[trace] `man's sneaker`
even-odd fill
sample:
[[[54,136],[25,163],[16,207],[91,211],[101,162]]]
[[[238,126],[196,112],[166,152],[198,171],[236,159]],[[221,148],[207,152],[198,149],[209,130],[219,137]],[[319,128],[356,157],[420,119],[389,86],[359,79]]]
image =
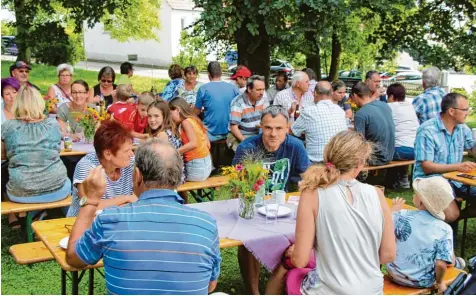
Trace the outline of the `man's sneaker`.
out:
[[[454,267],[458,269],[462,269],[461,270],[465,268],[466,264],[464,259],[460,257],[455,257],[455,262]]]
[[[406,175],[399,177],[398,183],[399,187],[406,189],[409,189],[410,188],[410,184],[408,178],[408,176]]]

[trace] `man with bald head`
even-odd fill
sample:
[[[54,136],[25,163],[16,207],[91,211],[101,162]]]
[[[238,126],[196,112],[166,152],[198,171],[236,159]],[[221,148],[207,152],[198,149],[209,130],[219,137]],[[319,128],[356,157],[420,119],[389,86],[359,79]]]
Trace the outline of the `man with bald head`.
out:
[[[106,188],[106,176],[102,165],[94,168],[83,183],[85,194],[82,198],[80,211],[70,235],[66,258],[69,265],[78,269],[95,264],[103,258],[105,272],[106,287],[109,294],[199,294],[206,295],[216,287],[221,262],[218,233],[216,221],[205,212],[183,205],[183,200],[174,190],[180,185],[183,162],[179,153],[169,144],[156,139],[150,139],[135,151],[135,166],[133,178],[134,193],[139,197],[138,201],[119,207],[115,206],[104,209],[100,214],[97,207]]]
[[[319,81],[314,90],[314,104],[306,107],[291,127],[290,132],[296,136],[300,137],[304,134],[306,138],[306,149],[310,160],[314,163],[323,162],[323,156],[324,148],[333,136],[342,131],[347,130],[347,126],[345,116],[345,112],[338,105],[333,103],[332,98],[332,85],[327,81]]]
[[[273,102],[273,105],[280,105],[288,110],[288,114],[290,118],[291,122],[298,118],[301,112],[308,106],[313,104],[313,97],[312,92],[309,91],[310,81],[309,76],[305,72],[301,71],[296,71],[292,77],[291,83],[291,87],[287,89],[280,91],[276,96]]]

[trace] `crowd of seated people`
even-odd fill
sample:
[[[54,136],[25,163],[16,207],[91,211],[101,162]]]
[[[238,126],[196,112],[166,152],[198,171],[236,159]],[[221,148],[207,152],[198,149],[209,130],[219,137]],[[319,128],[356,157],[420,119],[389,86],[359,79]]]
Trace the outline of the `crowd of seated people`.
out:
[[[379,264],[386,264],[392,280],[400,284],[415,287],[428,287],[436,283],[440,292],[446,288],[441,281],[445,266],[452,264],[462,267],[461,259],[453,257],[452,229],[445,223],[476,215],[474,206],[460,213],[453,195],[469,192],[463,184],[440,178],[441,174],[453,171],[468,172],[476,167],[474,162],[463,162],[463,151],[473,149],[474,143],[470,130],[464,123],[469,111],[468,99],[460,94],[445,94],[438,86],[441,72],[433,66],[423,72],[424,93],[408,103],[404,86],[397,83],[390,85],[384,94],[375,71],[368,72],[366,81],[356,83],[347,98],[343,81],[316,81],[313,70],[296,71],[288,85],[287,76],[278,75],[274,86],[266,91],[265,79],[244,67],[238,68],[234,84],[223,81],[220,63],[211,61],[207,69],[210,82],[203,84],[197,81],[198,70],[193,66],[183,69],[177,64],[168,69],[171,80],[160,97],[148,92],[136,94],[130,79],[134,71],[130,62],[121,65],[121,77],[115,85],[115,71],[107,65],[98,72],[98,84],[91,89],[82,79],[73,80],[74,69],[65,63],[57,67],[58,83],[48,88],[48,96],[60,99],[49,117],[44,115],[45,103],[39,91],[29,81],[31,66],[17,61],[11,68],[12,77],[2,79],[2,155],[9,178],[1,193],[13,202],[36,203],[57,201],[72,195],[73,201],[66,216],[77,216],[87,204],[88,189],[84,184],[98,182],[89,180],[99,166],[104,174],[102,189],[94,193],[96,210],[138,203],[146,188],[154,188],[144,174],[152,169],[149,157],[164,156],[155,148],[161,145],[176,152],[170,154],[180,164],[178,178],[159,188],[174,189],[184,181],[204,181],[212,174],[213,166],[210,150],[211,142],[224,140],[235,153],[233,164],[237,164],[248,154],[258,149],[263,152],[265,165],[270,169],[277,163],[287,169],[280,182],[286,190],[299,187],[301,194],[296,230],[296,241],[285,253],[283,263],[273,273],[267,287],[267,293],[280,294],[285,286],[289,294],[369,293],[381,293],[384,286]],[[391,212],[386,203],[382,192],[355,179],[364,167],[385,165],[393,160],[414,160],[415,164],[413,174],[414,202],[418,210],[410,213],[401,210],[402,201],[398,199]],[[94,152],[86,154],[74,167],[74,173],[69,179],[60,155],[62,137],[69,136],[74,141],[82,141],[81,129],[75,120],[103,102],[112,119],[101,122],[94,135]],[[249,293],[258,293],[260,264],[245,247],[240,247],[238,253],[240,267]],[[431,222],[435,227],[430,231],[442,241],[435,248],[428,232],[413,232],[404,238],[393,230],[411,215],[412,227],[418,228]],[[407,259],[411,254],[407,250],[420,241],[428,242],[417,247],[436,249],[425,262],[436,262],[432,265],[423,266]],[[387,171],[391,186],[409,188],[408,166]],[[139,168],[133,153],[134,138],[140,139],[145,147]],[[95,263],[100,254],[90,260],[77,253],[68,253],[72,262]],[[210,283],[216,280],[219,255],[210,264]],[[79,249],[91,244],[99,250],[98,243],[83,237]],[[182,197],[166,192],[174,202],[183,203]],[[350,100],[360,108],[354,112],[350,107]],[[18,218],[10,215],[9,220],[13,226]],[[408,274],[417,264],[418,273]],[[353,250],[345,249],[346,244],[353,245]],[[171,164],[164,158],[164,167]],[[138,192],[135,186],[144,186]]]

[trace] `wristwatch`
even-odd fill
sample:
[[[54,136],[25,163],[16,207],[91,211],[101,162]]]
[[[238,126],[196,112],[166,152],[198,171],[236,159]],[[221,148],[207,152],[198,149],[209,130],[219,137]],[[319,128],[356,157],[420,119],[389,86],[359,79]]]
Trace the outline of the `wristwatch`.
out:
[[[83,207],[87,205],[92,205],[97,207],[99,205],[99,201],[89,199],[85,196],[81,198],[79,203],[80,207]]]

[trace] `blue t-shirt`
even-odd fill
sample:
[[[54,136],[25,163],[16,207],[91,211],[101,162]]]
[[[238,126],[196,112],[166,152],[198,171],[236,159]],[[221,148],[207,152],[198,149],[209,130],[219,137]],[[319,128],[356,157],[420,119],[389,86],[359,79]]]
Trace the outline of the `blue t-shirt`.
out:
[[[304,173],[311,163],[302,141],[293,136],[287,135],[284,141],[276,152],[267,152],[263,144],[262,134],[260,134],[255,136],[247,138],[238,145],[233,161],[233,165],[241,162],[246,155],[256,153],[264,153],[265,158],[264,163],[265,167],[270,170],[268,189],[287,189],[289,182],[298,183],[301,179],[300,174]]]
[[[393,281],[405,286],[425,288],[434,286],[435,281],[435,261],[440,260],[451,264],[453,253],[453,238],[452,229],[447,223],[432,216],[428,211],[424,210],[408,211],[410,210],[401,210],[393,214],[393,219],[397,244],[397,252],[395,261],[391,263],[387,264],[387,270]]]
[[[365,105],[359,110],[356,113],[354,117],[354,123],[355,131],[362,133],[366,140],[376,143],[376,150],[374,154],[375,159],[368,163],[373,166],[386,164],[393,160],[395,145],[395,127],[392,115],[392,111],[387,104],[377,100],[375,100]]]
[[[104,209],[94,220],[90,228],[86,230],[75,246],[76,255],[85,263],[93,265],[103,258],[107,292],[111,294],[125,294],[144,295],[157,294],[180,295],[188,294],[199,295],[207,295],[209,282],[218,279],[221,261],[217,223],[209,214],[194,208],[184,206],[181,197],[172,190],[154,189],[141,194],[138,201],[121,207],[114,206]]]
[[[204,108],[204,117],[203,121],[209,133],[213,135],[223,135],[228,133],[228,129],[231,110],[231,101],[240,94],[240,93],[237,87],[229,83],[221,81],[213,81],[202,85],[198,91],[195,104],[195,108],[200,109]]]

